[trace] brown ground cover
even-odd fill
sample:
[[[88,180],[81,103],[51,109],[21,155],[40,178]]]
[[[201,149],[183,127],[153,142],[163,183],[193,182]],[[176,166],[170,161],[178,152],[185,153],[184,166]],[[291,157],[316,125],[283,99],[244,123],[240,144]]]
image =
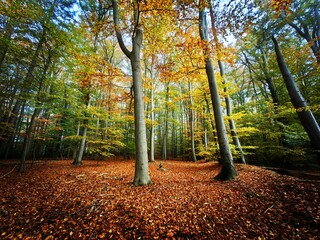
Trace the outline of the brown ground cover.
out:
[[[116,158],[100,162],[86,161],[82,167],[71,166],[71,161],[63,160],[40,162],[28,166],[26,174],[18,174],[11,164],[0,164],[0,239],[167,239],[320,239],[319,181],[302,181],[297,178],[281,175],[271,171],[252,166],[237,165],[239,175],[237,179],[227,182],[213,181],[212,177],[218,173],[219,167],[216,162],[198,162],[162,161],[165,171],[158,170],[160,161],[150,164],[150,174],[154,185],[142,187],[133,187],[131,183],[133,179],[134,160],[121,161]]]

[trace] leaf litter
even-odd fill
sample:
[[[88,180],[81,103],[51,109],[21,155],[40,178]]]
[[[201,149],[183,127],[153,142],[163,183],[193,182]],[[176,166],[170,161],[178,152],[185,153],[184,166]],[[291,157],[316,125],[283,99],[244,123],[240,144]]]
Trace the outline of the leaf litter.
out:
[[[317,239],[320,235],[319,182],[300,181],[296,178],[277,174],[271,171],[248,165],[237,165],[239,176],[235,180],[224,182],[212,180],[219,170],[219,165],[215,162],[203,162],[161,161],[164,171],[159,170],[159,161],[149,164],[149,171],[153,184],[141,187],[132,186],[134,171],[134,161],[130,160],[111,159],[99,162],[85,161],[84,165],[79,167],[71,165],[71,161],[65,160],[48,161],[44,164],[35,164],[23,174],[11,171],[13,165],[1,165],[0,174],[1,178],[0,187],[0,239]]]

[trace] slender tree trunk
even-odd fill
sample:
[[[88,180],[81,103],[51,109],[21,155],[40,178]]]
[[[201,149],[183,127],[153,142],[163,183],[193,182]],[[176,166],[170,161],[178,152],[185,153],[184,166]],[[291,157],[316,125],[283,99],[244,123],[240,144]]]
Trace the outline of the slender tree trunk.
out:
[[[195,141],[194,118],[193,102],[193,98],[191,93],[192,89],[191,83],[192,82],[188,81],[189,95],[189,101],[190,105],[189,114],[190,134],[191,140],[191,159],[194,163],[195,162],[197,161],[195,147]]]
[[[112,0],[113,12],[114,21],[117,38],[120,47],[124,53],[130,60],[132,71],[133,82],[134,98],[134,112],[135,134],[136,159],[134,180],[133,182],[134,186],[151,184],[152,182],[149,175],[148,168],[148,154],[147,147],[146,128],[144,108],[144,101],[142,79],[141,62],[140,58],[143,36],[142,30],[138,28],[139,20],[139,4],[137,0],[133,2],[134,7],[134,11],[135,27],[132,38],[132,51],[130,52],[125,45],[119,28],[119,20],[118,5],[117,0]]]
[[[209,84],[212,103],[213,107],[216,126],[221,158],[222,166],[221,170],[215,179],[224,180],[229,180],[234,179],[237,175],[237,173],[234,165],[226,129],[222,112],[221,106],[220,97],[217,84],[214,74],[213,64],[210,58],[209,48],[208,43],[208,30],[205,13],[204,9],[200,9],[199,14],[199,26],[200,36],[202,41],[208,45],[204,47],[205,60],[206,66],[205,66]]]
[[[77,157],[79,147],[79,143],[77,142],[75,147],[73,149],[73,157],[72,157],[75,163],[75,160]],[[81,125],[80,127],[80,122],[78,122],[77,130],[77,134],[75,135],[79,136],[80,134],[80,129]]]
[[[82,128],[80,144],[79,143],[79,148],[77,149],[77,153],[72,164],[74,165],[78,165],[79,166],[83,164],[83,155],[85,150],[87,134],[89,121],[87,117],[88,117],[86,112],[85,115],[85,119],[83,120],[83,124]],[[86,109],[88,109],[90,105],[90,95],[88,92],[85,97]]]
[[[172,137],[171,144],[172,148],[171,146],[171,154],[173,159],[175,159],[177,156],[177,133],[175,121],[173,121],[172,124],[172,134],[171,138]],[[176,118],[175,110],[173,108],[172,110],[172,119],[175,120]]]
[[[21,95],[23,96],[29,92],[29,86],[28,86],[34,78],[33,73],[36,67],[37,59],[43,46],[42,46],[45,40],[46,32],[45,27],[44,29],[37,45],[37,48],[34,55],[32,59],[29,67],[27,70],[26,76],[24,80],[23,87]],[[21,172],[21,173],[25,171],[25,164],[26,158],[28,155],[31,143],[33,130],[35,122],[35,117],[39,114],[38,110],[36,105],[36,107],[32,116],[30,124],[27,130],[26,135],[25,141],[23,147],[22,154],[20,160],[19,172]],[[41,85],[39,91],[39,93],[41,89]]]
[[[29,154],[31,145],[33,140],[33,136],[35,133],[35,129],[36,119],[39,115],[41,111],[41,105],[42,100],[40,96],[40,95],[44,88],[45,81],[48,71],[49,67],[51,63],[51,59],[50,56],[48,60],[45,64],[40,83],[36,97],[36,101],[35,108],[34,112],[31,118],[29,126],[26,132],[26,136],[23,147],[22,154],[20,162],[19,171],[21,173],[25,171],[25,161]],[[31,81],[31,76],[27,75],[27,80]],[[32,72],[27,73],[31,75],[32,75]]]
[[[132,53],[130,57],[131,64],[133,77],[134,95],[134,103],[135,135],[136,157],[135,172],[134,181],[134,185],[146,185],[151,183],[148,170],[148,154],[147,150],[146,127],[144,109],[144,101],[142,81],[140,61],[140,55],[143,35],[141,29],[136,29],[135,36],[133,39],[133,48]]]
[[[151,83],[150,98],[151,100],[149,105],[150,109],[149,108],[150,114],[150,118],[151,122],[150,127],[150,137],[149,141],[150,147],[150,153],[149,160],[150,162],[154,162],[155,160],[155,156],[154,158],[155,152],[155,116],[154,109],[155,105],[154,94],[155,82],[154,69],[153,67],[155,63],[154,62],[155,57],[152,54],[151,59],[150,67],[149,68],[147,62],[146,58],[144,62],[145,64],[145,74],[147,77],[147,71],[149,71]]]
[[[213,136],[213,141],[216,145],[217,143],[217,139],[214,120],[212,116],[211,110],[210,107],[209,101],[207,97],[207,95],[208,94],[204,93],[204,98],[206,103],[206,107],[208,112],[209,118],[209,122],[210,120]]]
[[[269,70],[267,58],[265,53],[262,48],[261,46],[260,49],[262,57],[262,69],[264,73],[266,79],[265,79],[269,89],[271,96],[275,109],[276,111],[277,109],[277,108],[280,104],[278,95],[273,81],[270,75]]]
[[[83,127],[81,137],[82,137],[80,143],[79,148],[78,148],[76,156],[73,162],[74,165],[78,165],[79,166],[83,164],[83,155],[85,148],[86,143],[87,129],[88,120],[86,118],[83,122]]]
[[[168,117],[169,111],[168,107],[169,95],[169,83],[167,82],[165,83],[166,87],[165,105],[164,128],[163,140],[162,149],[162,160],[167,160],[167,156],[168,134]]]
[[[156,161],[155,160],[154,153],[155,155],[155,128],[154,124],[155,120],[154,105],[154,81],[152,77],[151,78],[152,82],[151,91],[151,119],[150,136],[150,157],[149,161],[152,162]]]
[[[234,121],[231,117],[232,114],[232,110],[230,98],[228,94],[227,93],[227,89],[228,88],[224,87],[224,91],[226,95],[225,98],[226,108],[227,116],[229,117],[228,120],[232,138],[234,144],[240,156],[240,163],[241,163],[245,164],[246,162],[243,150],[239,139],[237,134],[235,122]],[[222,62],[219,59],[218,61],[219,68],[220,72],[220,75],[223,80],[223,84],[227,84],[226,83],[224,76],[224,71]]]
[[[25,139],[23,146],[22,156],[21,157],[19,167],[19,172],[21,173],[25,172],[25,163],[30,151],[31,144],[33,139],[33,134],[35,123],[36,117],[38,117],[40,110],[37,108],[36,108],[31,118],[28,129],[27,128]]]
[[[288,67],[287,66],[281,53],[279,47],[277,40],[273,36],[272,38],[277,58],[278,65],[281,72],[286,85],[287,90],[289,94],[291,101],[297,113],[301,123],[309,137],[311,144],[319,156],[320,154],[320,130],[319,125],[316,120],[312,112],[309,108],[304,98],[300,92],[298,87],[295,82]]]

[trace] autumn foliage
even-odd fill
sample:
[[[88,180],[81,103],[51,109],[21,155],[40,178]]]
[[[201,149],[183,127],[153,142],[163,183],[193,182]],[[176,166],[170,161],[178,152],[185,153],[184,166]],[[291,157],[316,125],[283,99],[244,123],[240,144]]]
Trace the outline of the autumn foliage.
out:
[[[71,166],[71,161],[43,161],[28,165],[26,174],[21,175],[13,170],[14,164],[1,164],[0,175],[1,179],[0,194],[0,239],[7,239],[316,239],[320,233],[319,183],[315,180],[307,180],[281,175],[274,172],[251,166],[238,165],[239,178],[227,182],[213,181],[211,177],[218,173],[219,167],[215,162],[193,162],[170,161],[161,162],[161,170],[159,161],[150,164],[150,173],[154,184],[146,187],[132,187],[132,179],[135,162],[128,160],[111,159],[104,161],[86,161],[82,167]]]
[[[292,3],[292,0],[273,0],[272,3],[273,8],[278,11],[282,11],[283,10],[287,11]]]

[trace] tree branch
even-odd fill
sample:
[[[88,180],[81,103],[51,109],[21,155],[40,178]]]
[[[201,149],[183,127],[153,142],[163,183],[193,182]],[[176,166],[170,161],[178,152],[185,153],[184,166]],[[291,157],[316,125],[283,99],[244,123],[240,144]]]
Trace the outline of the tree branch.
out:
[[[113,14],[113,18],[116,35],[119,45],[124,54],[129,58],[130,58],[131,53],[125,45],[123,39],[122,35],[120,31],[119,20],[118,5],[117,0],[112,0]]]

